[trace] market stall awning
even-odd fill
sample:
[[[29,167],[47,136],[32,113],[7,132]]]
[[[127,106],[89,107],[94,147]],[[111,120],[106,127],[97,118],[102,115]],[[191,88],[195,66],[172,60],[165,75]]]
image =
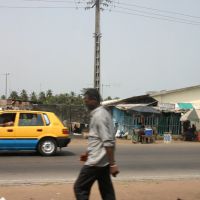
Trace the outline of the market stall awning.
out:
[[[141,106],[145,106],[148,104],[119,104],[115,106],[117,108],[121,110],[128,110],[134,107]]]
[[[178,103],[178,105],[179,109],[186,110],[193,109],[193,107],[192,103]]]
[[[180,121],[184,121],[188,120],[196,122],[200,122],[200,110],[198,109],[193,109],[189,111],[184,114],[180,119]]]
[[[154,108],[150,106],[136,106],[129,109],[129,110],[141,113],[147,113],[160,114],[160,111],[159,111]]]

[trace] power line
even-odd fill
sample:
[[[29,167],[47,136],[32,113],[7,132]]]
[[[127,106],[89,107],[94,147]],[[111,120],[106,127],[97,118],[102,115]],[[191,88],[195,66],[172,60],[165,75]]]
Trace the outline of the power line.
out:
[[[71,9],[86,8],[83,6],[76,7],[74,6],[12,6],[4,5],[0,5],[0,8],[4,8],[15,9]]]
[[[130,8],[113,5],[113,9],[104,9],[102,10],[112,11],[118,13],[132,15],[137,16],[154,19],[167,21],[172,22],[187,24],[192,25],[200,25],[200,22],[176,17],[168,15],[164,15],[156,13],[149,12],[145,11],[132,9]],[[37,0],[24,0],[22,1],[37,2],[55,2],[59,3],[58,2],[62,3],[63,2],[68,3],[72,3],[76,5],[74,6],[16,6],[4,5],[0,5],[0,8],[26,9],[77,9],[86,8],[83,6],[77,4],[90,4],[96,2],[93,0],[91,2],[87,2],[83,0]],[[115,3],[123,5],[133,6],[137,6],[134,4],[131,4],[119,3],[119,1],[109,1],[109,3]],[[139,7],[146,8],[153,10],[161,11],[161,10],[137,5]],[[127,10],[131,12],[129,12],[121,11],[123,10]],[[173,13],[175,12],[166,11],[165,12]],[[117,10],[114,8],[123,9],[121,10]],[[181,14],[185,16],[187,15]],[[105,6],[104,3],[103,6]]]
[[[116,6],[114,7],[125,10],[132,11],[138,13],[146,14],[151,16],[153,15],[166,18],[172,19],[174,20],[186,22],[198,24],[200,25],[200,22],[198,21],[189,20],[181,18],[171,16],[167,15],[163,15],[161,14],[155,13],[144,11],[132,9],[124,7]]]
[[[83,2],[77,1],[77,2],[74,0],[75,1],[71,0],[24,0],[22,1],[29,2],[45,2],[50,3],[48,2],[53,3],[70,3],[75,4],[73,3],[80,4],[85,3]]]
[[[112,1],[117,4],[122,5],[133,7],[142,8],[142,9],[146,9],[154,11],[168,13],[173,14],[180,15],[193,18],[200,18],[200,16],[196,16],[182,13],[178,12],[177,12],[166,10],[159,9],[150,7],[143,6],[136,4],[120,3],[119,0],[117,1]]]
[[[49,0],[20,0],[27,3],[49,3],[59,3],[59,5],[43,5],[45,4],[39,5],[23,5],[17,6],[19,5],[0,5],[0,8],[4,8],[25,9],[41,9],[39,8],[48,9],[54,9],[52,8],[59,9],[72,9],[84,8],[86,7],[80,5],[86,3],[80,0]],[[76,6],[70,6],[62,5],[61,7],[60,3],[70,4],[74,4]]]
[[[118,13],[131,15],[143,17],[148,18],[154,19],[167,21],[172,22],[187,24],[191,25],[195,25],[199,26],[200,24],[198,23],[193,23],[181,21],[170,19],[158,17],[150,16],[151,15],[138,14],[134,13],[116,10],[104,9],[107,11],[114,12]]]

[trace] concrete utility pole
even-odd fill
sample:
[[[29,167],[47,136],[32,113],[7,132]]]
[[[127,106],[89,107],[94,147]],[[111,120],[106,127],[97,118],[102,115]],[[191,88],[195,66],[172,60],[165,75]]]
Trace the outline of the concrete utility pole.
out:
[[[7,98],[8,85],[7,83],[8,81],[8,75],[10,75],[10,73],[5,73],[6,78],[6,82],[5,93],[6,100]]]
[[[109,4],[113,1],[109,0],[92,0],[87,3],[88,5],[90,4],[93,6],[85,8],[88,9],[95,7],[96,8],[95,13],[95,31],[94,35],[95,41],[94,58],[94,88],[96,88],[100,93],[101,91],[101,78],[100,57],[100,40],[101,36],[100,29],[100,11],[104,9],[102,8],[101,7],[102,4],[102,7],[108,7],[108,3]]]
[[[95,88],[100,92],[101,77],[100,64],[100,40],[101,36],[100,29],[100,0],[96,0],[95,6],[96,4],[95,19],[95,31],[94,35],[95,39],[95,45],[94,62],[94,88]]]
[[[8,91],[7,93],[8,89],[8,75],[10,75],[10,73],[4,73],[6,74],[1,74],[5,76],[5,97],[7,100],[7,95]]]

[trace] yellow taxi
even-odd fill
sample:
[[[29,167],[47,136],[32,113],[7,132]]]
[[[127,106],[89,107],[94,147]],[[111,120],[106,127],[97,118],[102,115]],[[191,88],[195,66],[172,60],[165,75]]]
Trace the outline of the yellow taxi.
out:
[[[35,150],[39,152],[42,156],[48,156],[55,155],[59,146],[59,148],[66,147],[70,142],[69,132],[68,130],[54,113],[50,112],[39,111],[23,110],[4,110],[0,112],[0,151],[7,150]]]

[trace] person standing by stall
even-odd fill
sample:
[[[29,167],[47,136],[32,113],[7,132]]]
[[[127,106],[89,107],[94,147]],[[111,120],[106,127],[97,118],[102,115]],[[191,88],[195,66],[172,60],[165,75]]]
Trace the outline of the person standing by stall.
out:
[[[197,138],[196,131],[196,127],[193,123],[192,126],[190,129],[192,139],[194,142]]]

